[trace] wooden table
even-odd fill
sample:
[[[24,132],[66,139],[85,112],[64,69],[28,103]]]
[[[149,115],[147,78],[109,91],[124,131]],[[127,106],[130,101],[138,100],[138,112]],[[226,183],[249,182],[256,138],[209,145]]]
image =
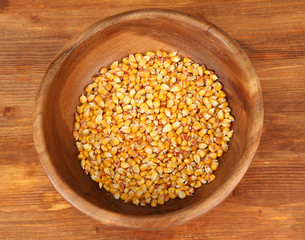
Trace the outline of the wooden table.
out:
[[[0,0],[0,153],[0,239],[7,239],[184,239],[305,239],[305,47],[305,2],[296,0],[278,1],[250,0],[246,1],[238,0],[233,1],[217,0],[203,2],[187,0],[166,3],[160,0],[127,1],[99,0],[78,1],[68,0],[47,1],[43,0]],[[230,197],[207,214],[187,224],[174,228],[157,231],[136,231],[107,227],[81,213],[64,200],[54,188],[43,171],[34,147],[32,136],[32,116],[35,99],[43,74],[57,53],[68,40],[86,27],[103,18],[129,10],[154,7],[174,9],[200,16],[217,25],[236,39],[249,56],[259,76],[263,90],[265,114],[263,135],[256,155],[248,172]]]

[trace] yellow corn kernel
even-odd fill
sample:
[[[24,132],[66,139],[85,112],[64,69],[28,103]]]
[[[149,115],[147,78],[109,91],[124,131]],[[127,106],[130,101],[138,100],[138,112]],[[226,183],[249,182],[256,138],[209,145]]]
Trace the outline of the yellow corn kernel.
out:
[[[206,179],[209,183],[215,180],[216,176],[213,174],[212,174],[207,178],[209,179]]]
[[[176,51],[168,54],[157,49],[156,53],[148,51],[145,56],[138,54],[123,58],[122,62],[115,61],[111,64],[110,69],[102,68],[94,81],[85,87],[86,95],[80,96],[73,133],[79,153],[78,157],[85,172],[90,174],[91,178],[99,183],[99,187],[111,192],[115,199],[121,199],[135,204],[157,206],[177,197],[184,198],[193,193],[194,189],[215,179],[213,172],[218,168],[218,160],[228,149],[228,143],[233,135],[231,125],[234,119],[231,113],[222,84],[217,81],[217,75],[211,71],[187,58],[180,59]],[[118,182],[123,182],[125,186],[122,190]]]
[[[83,104],[87,102],[87,100],[86,96],[82,95],[81,94],[80,101],[82,104]]]
[[[121,129],[122,132],[125,133],[130,133],[131,131],[130,127],[124,126],[122,126]]]
[[[221,157],[223,154],[223,150],[222,149],[218,149],[217,152],[217,157]]]
[[[167,94],[166,93],[165,91],[161,91],[159,95],[159,100],[161,101],[165,101],[166,99]]]
[[[195,123],[194,121],[193,128],[193,129],[197,131],[201,129],[202,128],[201,124],[197,121]]]

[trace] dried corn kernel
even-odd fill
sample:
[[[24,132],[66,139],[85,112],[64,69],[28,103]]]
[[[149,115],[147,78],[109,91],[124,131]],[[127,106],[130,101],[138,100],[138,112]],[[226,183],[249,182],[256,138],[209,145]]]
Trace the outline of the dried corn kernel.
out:
[[[80,104],[77,108],[73,136],[76,140],[76,145],[79,152],[78,158],[86,174],[90,174],[92,180],[98,183],[100,187],[113,194],[114,198],[133,203],[140,206],[163,204],[170,199],[179,198],[183,199],[193,194],[195,189],[215,179],[214,171],[219,168],[219,159],[228,149],[228,143],[234,134],[230,127],[234,120],[229,107],[223,87],[216,74],[188,58],[181,58],[176,52],[167,53],[157,49],[156,53],[150,51],[145,54],[131,54],[123,59],[122,63],[114,60],[109,69],[102,68],[99,75],[85,89],[85,93],[79,97]]]

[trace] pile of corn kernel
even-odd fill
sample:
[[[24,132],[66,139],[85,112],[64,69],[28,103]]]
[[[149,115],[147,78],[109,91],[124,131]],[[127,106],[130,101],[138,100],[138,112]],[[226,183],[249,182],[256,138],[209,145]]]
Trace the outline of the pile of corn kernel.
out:
[[[116,61],[111,64],[110,69],[102,68],[99,75],[85,88],[86,93],[80,97],[80,103],[77,107],[74,136],[79,153],[78,157],[84,170],[100,187],[113,194],[114,198],[135,204],[156,206],[178,197],[183,199],[187,196],[192,196],[195,189],[215,179],[213,172],[217,169],[219,164],[218,160],[228,149],[228,143],[234,132],[230,129],[233,118],[224,92],[216,74],[188,58],[181,58],[176,51],[168,53],[160,50],[154,52],[147,52],[144,56],[140,54],[131,54],[120,62]]]

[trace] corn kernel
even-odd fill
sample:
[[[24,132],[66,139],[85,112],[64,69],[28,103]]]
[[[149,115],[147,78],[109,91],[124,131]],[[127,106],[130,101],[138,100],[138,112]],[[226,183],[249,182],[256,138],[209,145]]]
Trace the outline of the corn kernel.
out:
[[[158,204],[163,204],[170,199],[183,198],[193,195],[194,189],[215,179],[213,172],[218,169],[219,164],[218,160],[228,149],[228,143],[234,134],[230,127],[234,120],[229,107],[223,87],[216,74],[188,58],[181,59],[177,51],[167,53],[158,49],[156,52],[147,52],[144,56],[140,54],[131,54],[120,62],[114,60],[109,69],[103,67],[93,83],[88,84],[85,88],[85,95],[81,95],[79,99],[80,104],[77,109],[73,134],[79,151],[78,158],[84,171],[102,188],[112,193],[114,198],[142,206],[149,204],[154,207]]]

